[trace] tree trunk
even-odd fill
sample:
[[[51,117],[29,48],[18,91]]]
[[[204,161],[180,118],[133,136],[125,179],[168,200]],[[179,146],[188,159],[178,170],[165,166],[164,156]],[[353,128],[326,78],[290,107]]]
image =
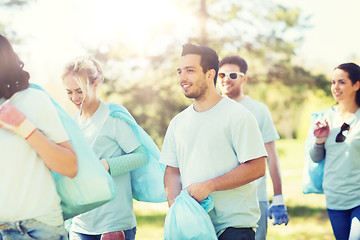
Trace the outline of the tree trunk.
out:
[[[206,45],[208,44],[207,27],[207,21],[209,16],[207,10],[206,4],[206,0],[201,0],[200,12],[199,17],[200,27],[200,31],[199,44],[202,45]]]

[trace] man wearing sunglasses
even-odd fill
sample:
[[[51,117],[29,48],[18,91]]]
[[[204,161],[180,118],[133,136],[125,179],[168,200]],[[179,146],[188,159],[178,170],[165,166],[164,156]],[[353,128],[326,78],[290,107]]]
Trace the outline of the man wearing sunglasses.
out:
[[[275,142],[279,137],[272,120],[268,107],[264,104],[255,100],[244,94],[244,86],[247,81],[246,73],[248,68],[246,61],[242,58],[238,56],[227,56],[220,63],[220,67],[218,77],[222,94],[240,103],[253,113],[259,126],[266,149],[268,153],[267,161],[271,178],[272,179],[274,195],[272,203],[269,208],[269,202],[266,184],[266,176],[263,177],[257,180],[258,188],[258,196],[261,213],[261,218],[258,223],[259,227],[256,232],[256,240],[265,240],[267,232],[267,217],[274,218],[273,225],[277,224],[280,225],[283,223],[287,224],[289,220],[284,200],[282,194],[282,189],[279,162]]]
[[[217,233],[219,240],[255,240],[254,230],[260,217],[260,212],[257,200],[256,184],[254,180],[264,176],[266,167],[265,162],[266,152],[256,120],[252,114],[244,107],[231,100],[220,95],[215,88],[218,71],[219,62],[217,53],[209,47],[190,44],[185,44],[177,71],[179,84],[187,98],[194,99],[194,103],[172,119],[166,133],[160,157],[160,162],[167,165],[164,180],[169,205],[170,207],[182,190],[187,188],[190,195],[199,202],[203,200],[210,194],[214,200],[214,209],[208,212]],[[200,226],[189,226],[190,230],[195,230]]]

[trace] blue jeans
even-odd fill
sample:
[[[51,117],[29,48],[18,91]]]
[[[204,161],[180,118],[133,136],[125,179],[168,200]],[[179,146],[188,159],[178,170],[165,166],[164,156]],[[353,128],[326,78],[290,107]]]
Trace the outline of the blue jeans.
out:
[[[268,224],[268,220],[267,211],[269,206],[269,202],[267,201],[259,201],[259,204],[261,212],[261,217],[258,222],[258,227],[255,234],[255,240],[266,240],[267,230]]]
[[[68,240],[67,233],[63,225],[55,227],[46,224],[32,219],[27,220],[12,222],[0,222],[0,240],[31,240],[35,239],[40,240]]]
[[[355,207],[355,208],[347,210],[335,210],[327,209],[329,218],[333,229],[334,235],[337,240],[359,240],[360,238],[360,206]]]
[[[220,235],[218,239],[221,240],[254,240],[255,238],[255,233],[253,229],[251,228],[238,228],[228,227],[230,228],[226,228],[226,230]]]
[[[71,231],[70,232],[70,240],[100,240],[102,234],[96,235],[91,235],[79,233]],[[136,231],[136,227],[135,227],[132,229],[126,230],[124,231],[125,237],[126,240],[135,240]]]

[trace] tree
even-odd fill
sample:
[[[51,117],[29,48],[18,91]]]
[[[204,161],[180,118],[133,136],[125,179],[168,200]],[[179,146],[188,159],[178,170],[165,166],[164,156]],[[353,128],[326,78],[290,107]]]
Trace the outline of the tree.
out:
[[[268,105],[273,115],[274,121],[280,134],[286,138],[296,137],[296,129],[299,124],[299,117],[305,100],[311,92],[318,88],[328,89],[328,82],[324,75],[314,75],[302,67],[296,64],[296,48],[302,43],[302,33],[310,26],[306,24],[310,17],[302,15],[299,8],[288,8],[275,4],[270,1],[265,2],[261,1],[208,1],[202,0],[199,10],[201,19],[207,19],[207,25],[202,22],[200,26],[207,29],[207,37],[204,37],[203,28],[197,42],[201,45],[205,43],[217,49],[220,56],[235,55],[240,55],[246,59],[249,65],[249,86],[245,89],[252,96]],[[206,1],[208,7],[204,6]],[[191,39],[196,42],[196,38]]]
[[[29,3],[29,1],[25,0],[2,0],[4,1],[0,2],[0,5],[2,5],[6,7],[21,7]]]
[[[203,0],[199,2],[187,0],[172,0],[183,12],[184,16],[196,16],[197,21],[190,23],[183,22],[191,31],[187,37],[188,41],[193,43],[207,45],[217,50],[220,57],[236,54],[244,57],[250,66],[248,75],[250,80],[248,90],[254,98],[264,102],[269,106],[279,133],[284,137],[289,138],[296,137],[296,128],[298,124],[298,115],[307,96],[312,90],[327,84],[324,76],[320,75],[315,76],[304,68],[295,64],[296,60],[296,48],[301,44],[302,32],[306,30],[308,17],[303,17],[299,9],[277,5],[270,1],[250,0],[245,1],[225,0]],[[180,53],[182,43],[175,38],[167,45],[163,47],[164,51],[156,55],[137,56],[136,49],[132,49],[131,43],[120,40],[109,53],[104,54],[94,49],[94,54],[104,62],[108,71],[113,73],[106,78],[104,90],[104,98],[115,99],[127,107],[138,121],[151,135],[160,146],[170,119],[177,113],[184,109],[191,102],[183,96],[177,84],[177,77],[175,71]],[[153,31],[153,34],[148,36],[150,42],[158,36],[175,36],[180,27],[165,23],[161,31]],[[128,66],[127,69],[121,68],[114,74],[114,66]]]
[[[28,0],[30,1],[24,0],[4,0],[0,1],[0,7],[2,7],[2,11],[7,11],[11,10],[12,11],[16,11],[22,9],[22,8],[27,6],[29,3],[35,1],[33,0]],[[17,36],[15,31],[14,31],[8,27],[8,23],[11,20],[2,18],[0,21],[0,33],[1,33],[5,34],[8,39],[13,43],[17,43],[20,41]],[[1,11],[0,12],[1,16],[5,14],[1,14]]]

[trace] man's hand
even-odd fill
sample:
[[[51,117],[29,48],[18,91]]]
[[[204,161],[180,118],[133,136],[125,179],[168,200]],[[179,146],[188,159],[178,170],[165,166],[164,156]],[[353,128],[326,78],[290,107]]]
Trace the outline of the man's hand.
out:
[[[280,225],[284,223],[285,223],[285,227],[287,225],[289,221],[289,217],[287,212],[285,202],[284,204],[283,196],[281,195],[275,195],[273,198],[273,200],[270,206],[269,205],[268,214],[269,218],[272,219],[274,215],[274,220],[273,225]]]
[[[202,182],[198,183],[194,183],[189,186],[188,189],[189,194],[196,200],[199,202],[200,202],[207,198],[212,191],[211,188],[207,182]]]
[[[36,130],[36,128],[31,122],[27,120],[25,115],[9,102],[3,105],[0,109],[0,127],[8,130],[26,139]]]

